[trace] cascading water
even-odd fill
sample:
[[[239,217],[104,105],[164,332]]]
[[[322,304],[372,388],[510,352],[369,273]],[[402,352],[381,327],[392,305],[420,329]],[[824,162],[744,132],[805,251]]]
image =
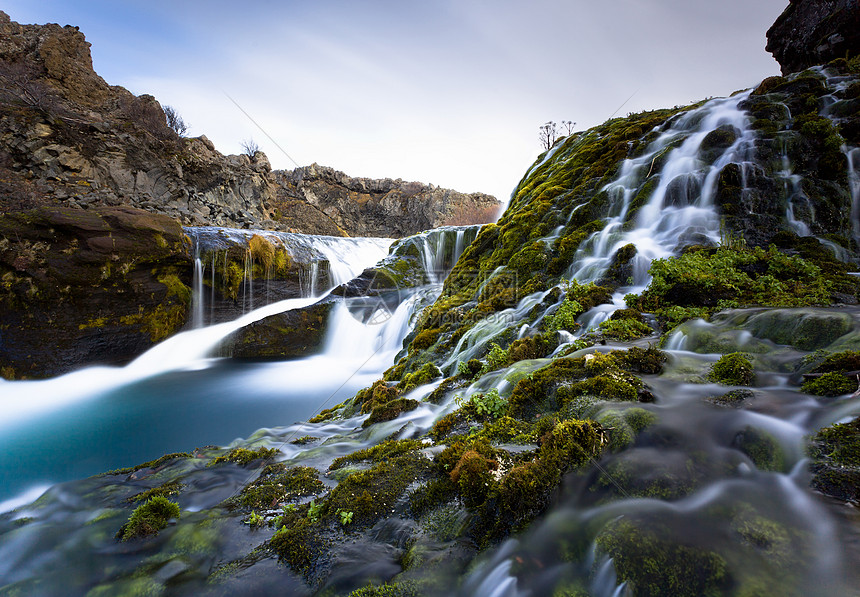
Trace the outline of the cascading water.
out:
[[[219,505],[238,494],[256,472],[240,468],[212,470],[193,458],[182,464],[181,522],[148,544],[117,543],[110,538],[129,512],[116,508],[94,510],[91,499],[140,482],[135,475],[92,479],[53,486],[41,500],[0,520],[0,576],[8,585],[37,582],[45,594],[139,588],[139,578],[154,578],[155,589],[181,595],[239,592],[343,592],[393,578],[411,561],[410,579],[431,576],[440,593],[500,597],[561,594],[628,595],[632,589],[618,579],[634,575],[647,592],[649,578],[635,575],[680,570],[679,586],[694,586],[701,574],[718,584],[699,593],[831,595],[849,593],[856,535],[840,524],[838,511],[809,492],[804,447],[810,432],[860,412],[859,398],[847,395],[821,401],[799,390],[786,365],[801,361],[812,349],[860,348],[860,316],[849,308],[834,312],[785,312],[780,320],[831,330],[830,319],[845,319],[839,342],[798,350],[781,338],[782,325],[764,325],[766,314],[734,312],[708,322],[692,321],[667,340],[670,361],[663,375],[642,375],[655,400],[654,404],[574,398],[562,416],[596,420],[612,431],[630,427],[630,444],[607,448],[594,466],[567,477],[546,513],[528,528],[464,567],[476,553],[462,536],[438,537],[469,523],[467,510],[455,500],[419,520],[391,516],[362,531],[332,524],[346,539],[320,561],[333,569],[327,585],[303,580],[252,548],[273,535],[273,527],[251,531]],[[400,305],[384,318],[355,317],[348,299],[334,308],[323,353],[287,363],[238,363],[206,356],[225,336],[254,319],[316,301],[311,297],[270,305],[239,320],[177,335],[123,369],[90,369],[46,382],[0,383],[0,395],[22,409],[0,427],[8,471],[25,457],[69,468],[67,479],[88,474],[73,467],[88,454],[79,447],[104,442],[121,452],[123,436],[145,441],[135,430],[154,428],[177,441],[127,450],[113,463],[88,463],[93,472],[240,435],[272,421],[302,420],[372,384],[393,361],[422,303],[421,290],[402,287]],[[585,328],[594,327],[622,304],[622,292],[642,290],[650,260],[672,255],[689,243],[718,243],[722,232],[713,204],[717,175],[728,163],[736,163],[743,179],[752,157],[752,134],[738,105],[748,93],[713,101],[668,122],[641,156],[623,161],[618,178],[603,189],[610,205],[604,228],[584,242],[566,276],[580,282],[601,280],[618,249],[632,242],[638,251],[631,278],[609,304],[591,310],[579,319]],[[405,392],[400,398],[421,402],[415,409],[364,429],[367,416],[354,411],[333,420],[260,429],[247,441],[278,448],[287,465],[308,465],[325,472],[333,459],[393,438],[422,438],[421,454],[429,458],[443,450],[424,435],[434,422],[459,407],[458,396],[497,391],[507,399],[516,383],[552,361],[528,359],[478,376],[430,402],[423,400],[446,383],[438,379]],[[556,302],[551,289],[535,292],[469,328],[437,363],[448,375],[456,372],[458,363],[485,354],[488,342],[501,333],[529,334]],[[385,262],[393,264],[398,253],[423,264],[422,281],[440,282],[474,234],[454,229],[399,242]],[[705,377],[719,355],[708,351],[714,345],[755,355],[758,380],[750,389],[720,386]],[[720,127],[736,136],[730,146],[704,159],[703,139]],[[300,293],[315,295],[314,264],[326,262],[318,245]],[[217,560],[236,577],[224,586],[209,584]],[[49,474],[20,481],[7,495],[60,478]],[[855,209],[858,199],[857,154],[847,150]],[[125,425],[112,407],[146,412]],[[365,466],[324,476],[328,488]],[[495,447],[514,455],[537,447],[503,443]],[[222,551],[210,553],[197,540],[208,532]],[[740,405],[724,406],[729,390],[740,390]],[[542,241],[550,245],[564,230],[557,226]],[[490,472],[502,477],[518,460]],[[788,163],[783,166],[786,184],[794,184]],[[634,203],[651,180],[647,201]],[[475,428],[461,428],[456,437],[467,437]],[[505,268],[491,273],[478,293]],[[93,421],[70,428],[68,420]],[[245,245],[251,232],[237,231]]]
[[[189,227],[184,229],[194,243],[195,259],[200,258],[201,264],[195,266],[193,285],[195,289],[191,322],[194,327],[229,320],[263,305],[295,296],[314,296],[352,279],[369,263],[374,263],[384,257],[394,239],[328,237],[256,230],[233,229],[218,227]],[[263,238],[276,249],[285,251],[290,259],[289,272],[281,273],[275,281],[271,263],[263,272],[263,277],[254,278],[254,257],[250,248],[250,240],[255,236]],[[233,298],[220,296],[217,275],[228,281],[232,275],[238,275],[236,294]],[[210,284],[209,309],[205,305],[204,292],[196,292],[204,287],[204,280]],[[231,272],[231,259],[240,258],[241,271]],[[203,257],[211,253],[210,264],[203,263]],[[230,258],[231,251],[238,253]]]
[[[636,245],[638,266],[630,286],[641,289],[648,284],[647,265],[650,261],[675,254],[684,244],[703,243],[717,244],[720,240],[720,220],[713,206],[717,178],[721,170],[729,163],[737,163],[744,169],[751,166],[755,136],[749,128],[749,117],[737,106],[750,94],[742,93],[733,97],[716,99],[671,121],[641,156],[623,161],[618,179],[603,189],[610,198],[609,215],[603,228],[580,245],[568,276],[580,282],[598,281],[609,267],[613,256],[620,248],[628,244]],[[720,127],[730,127],[737,132],[737,139],[710,163],[703,161],[701,153],[702,144],[708,134]],[[650,197],[635,216],[635,226],[629,230],[622,229],[633,201],[651,175],[659,176],[658,182]],[[655,171],[657,160],[665,160],[661,167]]]
[[[234,331],[270,315],[310,305],[320,299],[313,296],[285,300],[260,307],[232,321],[203,328],[204,300],[204,266],[199,256],[194,259],[194,293],[191,319],[196,328],[169,338],[123,368],[92,367],[50,380],[0,383],[0,401],[7,405],[0,428],[0,501],[30,486],[77,478],[175,450],[188,449],[189,443],[206,444],[248,434],[267,422],[279,410],[285,418],[308,418],[324,396],[331,394],[342,399],[376,378],[392,355],[389,348],[379,351],[370,369],[352,370],[353,362],[329,357],[328,373],[302,366],[300,361],[274,365],[249,364],[238,368],[225,360],[208,358],[218,345]],[[334,283],[351,278],[383,257],[392,239],[339,239],[290,235],[290,244],[329,262]],[[254,381],[254,374],[277,370],[295,381],[290,393]],[[39,438],[64,435],[67,448],[59,457],[47,458],[52,448]],[[383,326],[357,326],[346,340],[354,344],[365,334],[375,335]],[[243,238],[251,236],[245,231],[219,229],[215,234]],[[195,230],[196,247],[212,231]],[[183,399],[169,406],[165,401],[178,392]],[[393,341],[400,343],[405,330],[398,328]],[[109,422],[112,432],[105,434],[99,430]],[[113,445],[110,451],[100,450],[101,442]],[[148,431],[154,427],[161,430],[155,437]],[[72,429],[64,421],[78,421]],[[306,388],[316,384],[312,393]],[[316,381],[297,382],[300,378]],[[359,349],[351,354],[363,355]]]

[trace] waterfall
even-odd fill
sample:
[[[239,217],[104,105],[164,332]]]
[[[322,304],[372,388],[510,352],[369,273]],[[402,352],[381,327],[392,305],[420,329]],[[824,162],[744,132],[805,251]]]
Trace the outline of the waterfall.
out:
[[[234,319],[240,315],[254,311],[259,306],[298,296],[314,296],[352,279],[368,265],[375,263],[385,256],[394,239],[331,237],[217,227],[186,227],[185,231],[194,243],[195,258],[211,261],[211,275],[195,277],[191,320],[194,327]],[[271,244],[275,249],[286,253],[291,261],[288,270],[274,273],[274,264],[268,264],[261,272],[259,263],[256,276],[254,272],[255,262],[249,246],[250,238],[260,236]],[[210,285],[208,311],[204,310],[203,290],[204,281]],[[235,284],[235,296],[223,296],[229,283]]]
[[[466,247],[476,236],[481,226],[467,226],[465,227],[443,227],[423,232],[415,236],[404,239],[401,242],[407,245],[417,245],[427,281],[432,284],[441,283],[454,266]],[[399,254],[396,246],[391,250],[395,254]]]
[[[843,146],[843,152],[846,154],[848,166],[848,178],[852,201],[851,218],[855,242],[860,243],[860,148],[851,148]]]
[[[729,163],[740,164],[742,172],[751,165],[755,137],[746,114],[737,106],[750,95],[747,91],[728,98],[719,98],[668,122],[659,136],[641,156],[624,160],[618,178],[603,188],[610,198],[610,207],[605,226],[580,245],[567,276],[580,282],[597,281],[610,265],[612,257],[620,247],[633,243],[637,249],[634,287],[640,289],[648,284],[647,266],[652,260],[673,255],[683,245],[703,242],[714,244],[720,242],[720,221],[713,204],[719,173]],[[729,126],[738,133],[735,141],[710,164],[703,161],[700,155],[701,146],[707,135],[722,126]],[[623,225],[627,219],[631,203],[652,175],[658,177],[658,182],[648,201],[635,215],[635,227],[625,231]],[[663,158],[666,162],[654,172],[655,163]]]

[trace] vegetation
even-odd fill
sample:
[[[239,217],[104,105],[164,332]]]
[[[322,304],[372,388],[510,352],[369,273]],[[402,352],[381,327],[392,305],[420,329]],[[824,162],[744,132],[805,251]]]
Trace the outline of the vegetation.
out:
[[[167,527],[170,520],[180,518],[180,509],[178,505],[165,497],[160,495],[149,498],[144,504],[137,507],[132,513],[127,522],[117,533],[117,537],[123,541],[127,541],[138,538],[155,535],[161,530]]]

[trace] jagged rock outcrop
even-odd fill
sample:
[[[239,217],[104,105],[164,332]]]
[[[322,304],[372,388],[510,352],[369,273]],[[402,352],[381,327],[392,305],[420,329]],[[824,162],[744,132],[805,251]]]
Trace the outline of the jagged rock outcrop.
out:
[[[97,205],[130,205],[168,215],[185,224],[248,227],[270,224],[268,203],[276,194],[265,154],[223,156],[206,137],[188,139],[180,137],[168,127],[162,107],[149,95],[137,97],[121,87],[109,85],[93,71],[88,41],[76,27],[54,25],[19,25],[0,12],[0,117],[3,132],[0,136],[0,177],[3,186],[0,207],[6,212],[49,203],[84,208]]]
[[[352,179],[336,171],[316,165],[272,176],[269,160],[259,151],[252,155],[221,155],[206,137],[182,138],[169,128],[162,108],[152,95],[135,96],[122,87],[109,85],[93,71],[88,41],[77,27],[55,25],[20,25],[0,11],[0,191],[0,210],[13,211],[52,203],[84,208],[96,205],[129,205],[171,216],[186,225],[211,225],[278,230],[337,236],[405,236],[445,223],[472,223],[476,212],[481,222],[492,220],[498,201],[484,194],[464,194],[417,183],[383,180]]]
[[[443,225],[464,225],[493,221],[501,205],[496,198],[482,193],[467,194],[417,182],[406,182],[402,180],[354,178],[332,168],[313,164],[290,171],[276,171],[275,175],[283,198],[303,201],[319,210],[338,227],[353,236],[403,237]]]
[[[172,218],[128,207],[93,207],[87,210],[65,207],[46,207],[0,215],[0,374],[7,379],[51,376],[93,363],[122,364],[184,326],[191,298],[191,264],[188,240],[181,228]]]
[[[860,54],[860,4],[855,0],[791,0],[790,4],[767,32],[767,50],[772,53],[781,66],[783,75],[798,72],[812,66],[823,64],[838,58],[849,58]]]

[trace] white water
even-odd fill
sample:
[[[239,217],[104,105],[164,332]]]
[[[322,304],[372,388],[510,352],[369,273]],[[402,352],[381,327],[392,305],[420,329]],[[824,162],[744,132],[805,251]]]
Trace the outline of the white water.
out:
[[[610,196],[610,214],[603,229],[595,233],[580,246],[568,274],[569,278],[583,282],[596,281],[607,270],[616,251],[631,242],[637,249],[634,267],[633,292],[643,289],[649,281],[647,270],[652,260],[671,256],[685,243],[720,242],[720,221],[712,205],[719,172],[729,163],[739,163],[742,171],[750,164],[755,136],[749,128],[749,118],[737,105],[749,96],[748,92],[729,98],[716,99],[673,120],[641,157],[624,160],[618,179],[603,188]],[[636,227],[628,231],[621,230],[631,202],[652,172],[654,161],[681,135],[687,136],[679,146],[669,150],[663,166],[659,171],[659,181],[646,205],[641,208],[636,216]],[[738,134],[737,139],[711,164],[704,163],[699,156],[700,147],[708,134],[722,125],[732,125]]]
[[[250,238],[256,235],[264,237],[277,248],[286,250],[296,267],[302,268],[300,283],[303,296],[311,297],[351,280],[367,267],[376,263],[386,256],[395,239],[379,238],[353,238],[307,235],[271,231],[234,229],[218,227],[188,227],[184,230],[194,240],[195,262],[193,284],[192,327],[203,327],[206,310],[203,282],[207,275],[207,264],[203,264],[198,256],[205,251],[212,251],[212,261],[208,272],[212,288],[209,299],[210,321],[215,302],[216,253],[224,250],[224,268],[227,262],[227,249],[238,246],[246,250],[242,284],[241,288],[243,313],[256,308],[255,301],[251,256],[247,248]],[[324,287],[319,280],[321,263],[325,265],[328,278]],[[265,292],[256,302],[269,303],[269,293]]]

